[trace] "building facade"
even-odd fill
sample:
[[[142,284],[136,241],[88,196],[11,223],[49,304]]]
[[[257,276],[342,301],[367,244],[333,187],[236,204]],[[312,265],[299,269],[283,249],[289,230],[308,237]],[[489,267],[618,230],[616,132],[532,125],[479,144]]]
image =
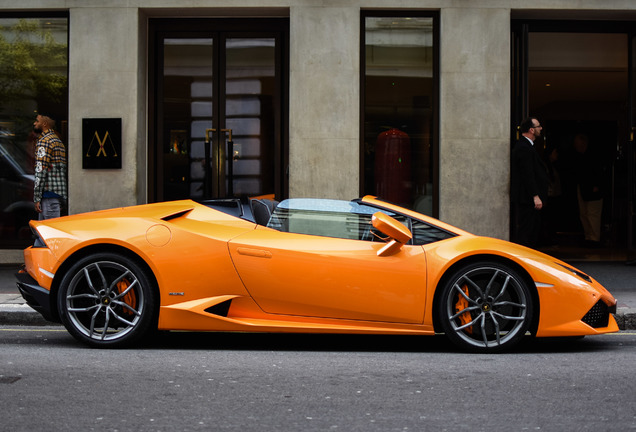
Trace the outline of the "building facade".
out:
[[[38,112],[54,114],[68,150],[69,214],[170,199],[275,194],[278,198],[304,196],[350,199],[370,192],[412,207],[477,234],[509,239],[511,220],[509,195],[510,147],[520,121],[529,114],[538,116],[546,127],[546,150],[552,143],[561,149],[563,189],[576,190],[574,168],[566,162],[571,134],[582,127],[597,140],[606,189],[603,221],[606,240],[616,247],[631,248],[633,235],[634,153],[633,40],[636,33],[636,3],[629,0],[557,0],[529,2],[518,0],[189,0],[114,0],[103,2],[76,0],[0,1],[0,17],[5,46],[17,46],[16,23],[39,21],[34,43],[42,46],[53,38],[66,47],[66,67],[53,64],[54,52],[41,49],[34,60],[66,82],[63,95],[53,100],[27,96],[37,90],[22,90],[22,96],[0,102],[0,121],[14,145],[27,147],[28,118]],[[552,220],[560,231],[578,231],[574,198],[570,192],[559,205],[569,206]],[[19,242],[6,241],[0,253],[0,262],[19,261]],[[52,93],[55,89],[39,86],[37,92]],[[103,129],[105,119],[115,127]],[[92,163],[102,156],[104,164]]]

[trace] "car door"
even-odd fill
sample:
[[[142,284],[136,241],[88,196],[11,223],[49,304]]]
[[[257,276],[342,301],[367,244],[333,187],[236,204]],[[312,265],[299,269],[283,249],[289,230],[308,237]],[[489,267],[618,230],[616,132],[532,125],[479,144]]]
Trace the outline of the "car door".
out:
[[[232,259],[245,286],[258,305],[267,313],[311,317],[403,323],[422,323],[426,289],[426,259],[423,247],[406,245],[396,254],[380,258],[376,253],[385,243],[282,232],[260,226],[253,231],[241,235],[228,243]]]

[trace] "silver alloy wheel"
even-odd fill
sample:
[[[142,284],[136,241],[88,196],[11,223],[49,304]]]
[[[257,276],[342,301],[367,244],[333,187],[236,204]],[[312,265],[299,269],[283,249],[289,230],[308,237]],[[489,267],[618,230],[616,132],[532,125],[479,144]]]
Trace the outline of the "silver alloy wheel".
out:
[[[482,264],[482,265],[466,268],[453,278],[444,298],[444,314],[446,331],[453,333],[452,339],[470,349],[485,350],[494,350],[513,344],[521,338],[529,328],[531,311],[530,310],[531,301],[530,294],[521,279],[511,270],[504,266]]]
[[[88,338],[101,341],[114,341],[122,338],[135,329],[141,319],[144,312],[144,292],[141,282],[130,269],[119,263],[108,261],[96,261],[89,263],[76,272],[69,284],[65,297],[65,304],[69,319],[75,329]]]

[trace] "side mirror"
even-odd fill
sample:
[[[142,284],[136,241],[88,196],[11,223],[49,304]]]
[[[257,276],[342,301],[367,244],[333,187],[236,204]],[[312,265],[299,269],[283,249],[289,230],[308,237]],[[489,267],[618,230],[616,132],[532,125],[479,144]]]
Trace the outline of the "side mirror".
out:
[[[388,241],[386,245],[376,252],[378,256],[389,256],[396,253],[412,238],[412,234],[405,226],[395,219],[381,212],[375,212],[372,217],[372,226],[387,236],[388,236]]]

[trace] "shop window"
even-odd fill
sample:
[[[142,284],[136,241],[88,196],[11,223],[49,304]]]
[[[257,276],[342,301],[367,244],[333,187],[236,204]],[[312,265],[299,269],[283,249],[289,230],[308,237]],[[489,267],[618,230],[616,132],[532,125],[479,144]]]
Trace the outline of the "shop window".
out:
[[[62,15],[52,16],[21,16],[13,15],[0,15],[0,206],[0,249],[21,248],[28,246],[32,240],[28,222],[37,217],[33,203],[34,146],[37,137],[33,131],[32,125],[38,113],[48,115],[57,122],[57,129],[64,139],[68,108],[68,18]]]
[[[436,215],[437,183],[437,99],[437,15],[422,16],[381,14],[375,11],[362,14],[362,37],[364,49],[362,53],[362,116],[363,120],[361,153],[362,193],[374,195],[429,215]]]

